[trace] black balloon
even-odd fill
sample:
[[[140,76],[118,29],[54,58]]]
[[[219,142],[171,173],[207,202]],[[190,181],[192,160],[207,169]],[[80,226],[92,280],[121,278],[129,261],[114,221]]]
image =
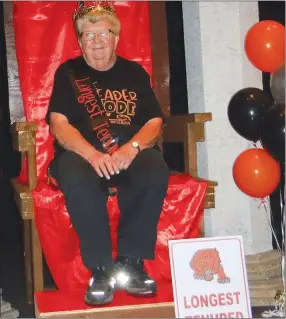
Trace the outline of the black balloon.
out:
[[[285,104],[276,104],[269,109],[263,116],[261,120],[260,134],[260,138],[263,148],[269,152],[274,158],[281,162],[285,162]]]
[[[255,142],[259,141],[259,133],[260,121],[262,116],[268,108],[269,109],[273,104],[273,101],[270,95],[257,88],[246,88],[239,91],[233,95],[229,103],[228,108],[228,117],[231,124],[235,131],[240,135],[246,139]]]

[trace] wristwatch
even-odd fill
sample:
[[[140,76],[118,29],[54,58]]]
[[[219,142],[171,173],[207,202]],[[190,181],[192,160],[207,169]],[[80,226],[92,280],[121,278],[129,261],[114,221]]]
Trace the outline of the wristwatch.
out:
[[[139,143],[136,141],[132,141],[131,143],[132,147],[136,148],[138,151],[138,152],[142,151],[140,149]]]

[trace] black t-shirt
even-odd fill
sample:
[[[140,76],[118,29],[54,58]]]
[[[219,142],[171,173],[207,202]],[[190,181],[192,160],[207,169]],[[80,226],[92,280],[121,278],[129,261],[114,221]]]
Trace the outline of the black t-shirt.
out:
[[[69,66],[71,62],[75,66],[77,70],[82,70],[82,74],[87,74],[92,80],[96,82],[97,89],[100,99],[112,126],[123,133],[129,139],[148,121],[153,118],[159,117],[164,118],[160,106],[150,85],[150,78],[148,74],[141,65],[135,62],[127,60],[119,56],[112,68],[106,71],[98,71],[90,67],[82,57],[79,57],[68,61],[59,66],[55,74],[54,84],[46,117],[46,121],[49,125],[50,112],[54,112],[61,113],[67,117],[71,125],[78,129],[85,139],[96,146],[98,141],[91,129],[89,115],[86,109],[79,104],[69,76]],[[63,151],[62,147],[55,140],[55,150],[57,155]]]

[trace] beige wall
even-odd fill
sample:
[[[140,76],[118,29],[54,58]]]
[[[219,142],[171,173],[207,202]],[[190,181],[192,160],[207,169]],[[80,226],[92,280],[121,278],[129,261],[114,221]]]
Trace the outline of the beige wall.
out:
[[[216,191],[216,208],[212,210],[207,210],[205,216],[205,236],[212,236],[243,235],[245,251],[248,254],[255,253],[271,249],[271,233],[268,221],[268,215],[262,206],[258,208],[259,202],[245,195],[236,187],[232,175],[232,168],[235,158],[243,151],[249,147],[250,143],[238,135],[230,125],[227,115],[227,107],[232,95],[241,89],[250,86],[262,88],[262,73],[253,67],[245,56],[244,47],[244,37],[251,26],[258,22],[258,2],[191,2],[184,1],[183,6],[187,80],[189,108],[189,112],[212,112],[214,121],[206,124],[206,142],[199,146],[199,176],[219,182]]]
[[[22,99],[21,93],[19,85],[18,70],[18,66],[16,57],[14,36],[13,17],[12,5],[12,1],[4,1],[4,14],[5,32],[7,51],[7,61],[8,73],[9,95],[9,105],[11,117],[11,123],[18,121],[25,121]]]

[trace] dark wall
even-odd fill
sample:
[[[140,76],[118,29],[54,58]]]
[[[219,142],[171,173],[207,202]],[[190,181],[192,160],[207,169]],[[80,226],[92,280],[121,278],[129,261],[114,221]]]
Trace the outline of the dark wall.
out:
[[[169,59],[170,67],[170,111],[171,115],[188,114],[188,106],[187,90],[186,71],[185,56],[184,35],[183,21],[182,8],[182,1],[166,1],[166,8],[167,31],[168,39]],[[176,171],[184,171],[184,156],[182,143],[164,143],[164,157],[170,169]]]
[[[170,102],[171,114],[188,114],[187,86],[186,75],[185,52],[184,39],[183,16],[182,11],[182,1],[167,1],[166,4],[167,26],[168,42],[169,46],[170,78]]]
[[[6,52],[5,37],[4,33],[3,14],[3,3],[0,4],[0,64],[0,170],[2,170],[2,174],[3,176],[4,166],[6,169],[8,164],[6,152],[10,149],[10,138],[7,134],[7,130],[9,125],[9,114],[8,86],[7,73]]]

